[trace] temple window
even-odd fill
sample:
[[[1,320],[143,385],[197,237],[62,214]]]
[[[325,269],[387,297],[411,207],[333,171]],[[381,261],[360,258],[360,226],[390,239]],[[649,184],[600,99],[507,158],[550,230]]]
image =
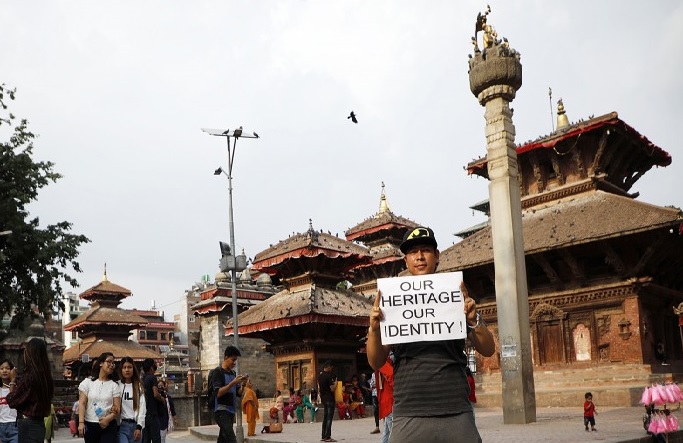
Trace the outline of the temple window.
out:
[[[575,327],[573,332],[574,346],[575,351],[576,361],[587,361],[591,360],[591,348],[590,331],[584,324],[580,323]]]

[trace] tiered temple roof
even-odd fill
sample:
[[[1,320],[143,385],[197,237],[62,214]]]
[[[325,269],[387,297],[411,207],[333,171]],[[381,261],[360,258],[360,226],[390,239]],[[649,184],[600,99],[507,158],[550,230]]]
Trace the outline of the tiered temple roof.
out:
[[[346,240],[360,242],[368,247],[372,259],[371,263],[360,265],[353,270],[353,276],[351,280],[354,284],[353,288],[354,292],[371,293],[376,292],[376,279],[395,276],[405,269],[403,255],[400,251],[399,247],[405,232],[410,229],[419,226],[416,222],[393,213],[390,208],[386,196],[384,182],[382,188],[378,212],[346,231]]]
[[[679,226],[683,221],[683,215],[679,209],[657,206],[637,201],[627,197],[596,190],[581,198],[574,196],[553,201],[523,212],[523,230],[525,254],[532,254],[565,247],[615,238],[662,228],[674,228],[678,231]],[[491,233],[491,227],[488,226],[441,253],[440,269],[461,270],[493,262],[493,249]]]
[[[348,276],[349,270],[357,266],[370,263],[371,259],[367,248],[324,232],[314,230],[309,221],[309,230],[303,233],[297,233],[256,255],[253,265],[256,270],[278,276],[288,287],[297,286],[307,279],[314,276],[317,284],[331,284],[333,288],[337,283]]]
[[[286,289],[239,315],[239,333],[243,335],[262,338],[274,345],[293,342],[322,340],[329,344],[337,341],[341,342],[355,339],[367,325],[367,314],[372,304],[368,298],[336,286],[347,277],[349,269],[362,264],[369,263],[371,259],[366,248],[327,233],[315,231],[310,223],[309,230],[303,233],[297,233],[256,255],[252,266],[257,270],[279,277]],[[226,328],[226,333],[232,333],[232,327],[230,323]]]
[[[103,352],[112,352],[117,360],[127,355],[138,361],[148,358],[162,359],[161,355],[133,341],[128,340],[132,330],[147,324],[147,320],[132,312],[124,310],[118,307],[121,301],[132,294],[130,290],[109,281],[105,270],[103,281],[81,293],[80,298],[91,301],[91,308],[63,327],[65,331],[77,331],[80,339],[79,343],[65,350],[63,356],[64,364],[69,364],[81,360],[82,354],[87,354],[93,357],[97,357]]]
[[[671,270],[683,267],[683,256],[675,251],[683,246],[680,232],[683,214],[679,208],[656,206],[635,200],[639,193],[628,193],[637,180],[654,166],[668,166],[672,156],[622,121],[615,112],[561,127],[556,132],[517,146],[523,214],[524,244],[530,293],[547,288],[559,289],[583,284],[590,278],[637,278],[647,275],[671,288],[683,289],[683,277]],[[493,295],[493,249],[490,226],[483,222],[477,229],[471,228],[464,230],[469,236],[441,253],[440,271],[474,270],[465,279],[476,280],[475,289],[484,294]],[[468,164],[468,173],[488,178],[487,159],[483,158]]]
[[[228,309],[232,309],[232,289],[229,272],[219,272],[215,277],[216,284],[207,287],[201,291],[201,300],[192,306],[192,310],[195,314],[200,316],[209,315]],[[268,275],[262,273],[254,282],[248,269],[247,268],[240,275],[236,284],[237,292],[236,292],[238,307],[240,310],[247,309],[253,305],[260,303],[277,292],[277,288],[273,286],[272,281]]]

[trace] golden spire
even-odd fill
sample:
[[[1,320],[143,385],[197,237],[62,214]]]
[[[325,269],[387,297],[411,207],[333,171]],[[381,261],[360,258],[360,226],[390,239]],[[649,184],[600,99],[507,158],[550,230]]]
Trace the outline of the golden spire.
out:
[[[566,127],[569,126],[568,116],[567,118],[566,113],[566,112],[564,107],[562,98],[561,97],[558,101],[557,116],[557,128],[558,130]]]
[[[104,266],[104,272],[102,280],[104,282],[108,282],[107,274],[106,263],[105,261]]]
[[[377,215],[382,215],[380,214],[391,212],[385,193],[385,185],[383,181],[382,180],[381,185],[382,189],[381,192],[379,208]]]

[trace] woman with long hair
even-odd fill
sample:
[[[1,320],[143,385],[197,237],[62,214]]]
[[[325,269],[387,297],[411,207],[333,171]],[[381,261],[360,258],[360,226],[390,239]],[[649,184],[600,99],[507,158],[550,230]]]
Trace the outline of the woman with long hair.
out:
[[[9,407],[6,398],[10,390],[10,373],[14,368],[13,363],[8,359],[4,359],[0,361],[0,378],[2,382],[2,387],[0,387],[0,441],[4,443],[18,443],[18,431],[16,422],[17,416],[17,411]]]
[[[139,371],[132,358],[127,356],[121,359],[118,369],[119,381],[118,381],[121,400],[121,413],[119,417],[118,443],[133,443],[141,440],[141,432],[145,425],[146,405]]]
[[[50,415],[52,398],[54,393],[54,385],[45,341],[38,338],[33,338],[24,345],[24,371],[22,377],[18,378],[15,367],[10,372],[9,393],[6,398],[8,405],[22,414],[24,418],[17,420],[18,434],[18,440],[23,443],[43,443],[45,436],[44,418]]]
[[[79,386],[79,419],[78,428],[79,436],[84,437],[86,443],[117,443],[117,425],[116,420],[121,408],[121,396],[118,384],[112,380],[115,364],[114,356],[109,351],[101,354],[93,364],[91,377],[84,379]]]

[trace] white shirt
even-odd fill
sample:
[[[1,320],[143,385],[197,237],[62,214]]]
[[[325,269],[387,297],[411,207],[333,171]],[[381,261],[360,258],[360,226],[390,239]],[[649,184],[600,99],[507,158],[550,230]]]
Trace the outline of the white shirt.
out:
[[[94,381],[90,378],[86,378],[79,384],[79,390],[87,396],[87,400],[84,419],[88,422],[97,423],[101,417],[106,416],[113,405],[113,399],[120,396],[119,387],[116,382],[110,380],[102,381],[98,379]]]
[[[140,391],[138,399],[138,411],[134,411],[133,392],[133,383],[124,383],[120,381],[118,383],[121,400],[121,413],[119,417],[118,416],[119,424],[121,419],[134,419],[140,427],[144,428],[145,424],[146,405],[144,393]]]
[[[369,384],[371,388],[371,395],[375,397],[377,397],[377,389],[375,377],[375,372],[373,372],[369,381]]]
[[[131,419],[135,420],[136,416],[134,408],[133,387],[133,383],[119,383],[122,388],[120,391],[121,401],[121,419]]]
[[[2,386],[0,389],[0,423],[5,423],[16,422],[17,415],[17,411],[9,407],[7,402],[6,397],[9,393],[9,388]]]

